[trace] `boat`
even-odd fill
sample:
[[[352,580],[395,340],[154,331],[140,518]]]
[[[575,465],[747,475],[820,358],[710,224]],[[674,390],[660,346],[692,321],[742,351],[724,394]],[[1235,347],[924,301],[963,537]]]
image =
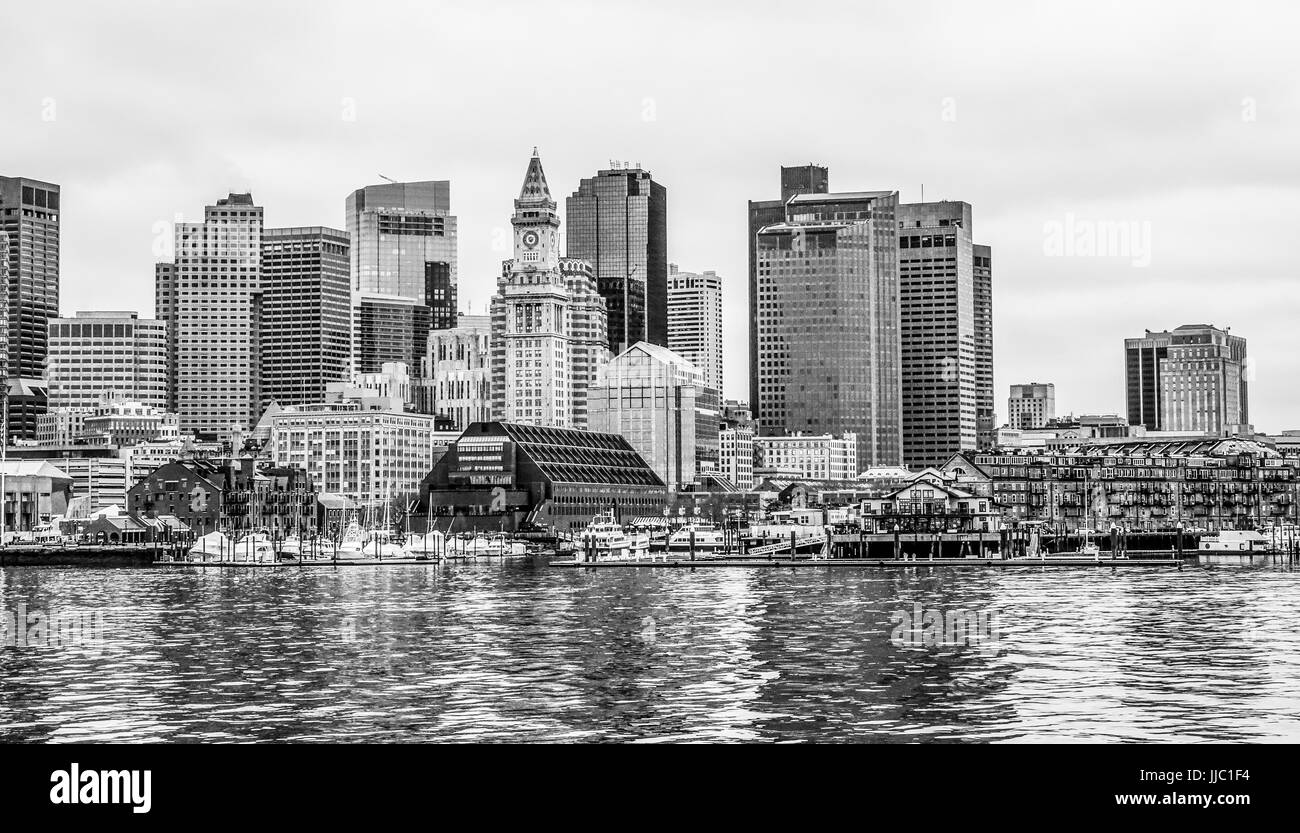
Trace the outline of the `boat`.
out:
[[[404,556],[420,559],[442,559],[445,548],[445,536],[437,530],[433,530],[422,535],[410,535],[402,548]]]
[[[471,559],[486,555],[491,543],[490,539],[479,533],[462,533],[447,539],[445,557],[458,560]]]
[[[526,557],[528,553],[526,544],[521,541],[511,540],[502,533],[489,541],[487,549],[484,555],[489,558],[513,558]]]
[[[279,555],[286,558],[297,558],[301,557],[302,551],[302,543],[300,538],[296,535],[289,535],[280,541],[276,548]]]
[[[219,531],[213,531],[202,536],[195,541],[188,553],[190,560],[219,560],[230,556],[232,552],[232,545],[229,539]]]
[[[599,561],[635,559],[647,554],[649,545],[649,536],[643,533],[629,535],[616,520],[612,512],[597,514],[580,535],[579,544],[578,559]]]
[[[358,521],[354,517],[347,525],[335,550],[335,557],[339,559],[358,559],[368,557],[364,551],[365,537]]]
[[[269,536],[260,532],[246,534],[242,539],[233,543],[227,551],[233,561],[254,562],[273,562],[277,560],[275,550]]]
[[[1276,550],[1271,537],[1255,530],[1222,530],[1216,534],[1202,536],[1197,554],[1199,562],[1204,563],[1228,565],[1246,565],[1256,563],[1266,563],[1273,560]]]
[[[679,528],[670,535],[667,540],[667,550],[675,552],[691,551],[693,534],[693,545],[695,552],[711,552],[723,549],[725,545],[725,538],[722,530],[713,523],[706,521],[693,521]]]

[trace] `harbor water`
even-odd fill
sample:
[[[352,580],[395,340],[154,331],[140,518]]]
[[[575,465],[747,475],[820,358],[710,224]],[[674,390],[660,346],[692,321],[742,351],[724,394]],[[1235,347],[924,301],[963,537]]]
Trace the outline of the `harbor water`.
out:
[[[0,614],[8,621],[0,651],[0,742],[72,742],[785,741],[804,742],[1275,741],[1300,740],[1300,573],[1286,569],[878,568],[561,570],[525,564],[360,566],[336,569],[115,569],[12,567],[0,569]],[[70,632],[60,626],[78,620],[93,626]]]

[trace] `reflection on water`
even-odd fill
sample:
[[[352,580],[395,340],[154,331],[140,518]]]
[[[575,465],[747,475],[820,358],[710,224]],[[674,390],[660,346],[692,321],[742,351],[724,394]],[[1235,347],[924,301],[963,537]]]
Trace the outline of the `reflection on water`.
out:
[[[1295,740],[1300,737],[1300,639],[1293,625],[1300,613],[1300,573],[1264,570],[944,569],[615,569],[576,571],[523,565],[350,567],[330,569],[120,570],[13,568],[0,570],[0,615],[16,611],[100,611],[105,630],[102,644],[0,649],[0,741],[749,741]],[[951,630],[954,616],[972,630]]]

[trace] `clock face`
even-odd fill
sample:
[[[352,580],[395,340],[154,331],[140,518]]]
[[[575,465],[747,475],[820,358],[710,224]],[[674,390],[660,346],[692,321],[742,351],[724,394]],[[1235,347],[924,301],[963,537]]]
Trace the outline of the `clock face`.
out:
[[[537,232],[533,230],[527,230],[522,237],[522,242],[525,247],[529,249],[535,248],[538,244],[539,240],[539,236]]]

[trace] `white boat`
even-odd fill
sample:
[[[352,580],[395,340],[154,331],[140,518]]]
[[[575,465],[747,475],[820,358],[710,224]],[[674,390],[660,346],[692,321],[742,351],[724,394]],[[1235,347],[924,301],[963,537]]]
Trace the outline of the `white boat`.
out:
[[[489,558],[517,558],[527,556],[527,548],[525,542],[510,540],[504,535],[499,535],[489,541],[488,547],[485,556]]]
[[[648,553],[649,535],[642,533],[633,536],[626,533],[611,513],[601,513],[596,516],[580,535],[577,556],[579,560],[633,560]]]
[[[229,551],[231,555],[231,560],[254,563],[275,562],[276,558],[275,550],[269,536],[262,533],[249,533],[239,540],[234,542]]]
[[[410,535],[402,548],[406,557],[423,558],[442,558],[445,548],[445,536],[440,532],[435,530],[422,535]]]
[[[714,524],[706,521],[694,521],[679,528],[670,535],[667,542],[667,550],[672,551],[690,551],[692,544],[692,533],[694,537],[694,549],[698,552],[712,552],[724,548],[725,542],[723,531]]]
[[[1222,530],[1216,534],[1204,536],[1200,539],[1200,544],[1197,552],[1198,560],[1203,563],[1234,565],[1265,563],[1273,559],[1275,550],[1271,537],[1255,530]]]
[[[281,540],[277,546],[277,550],[280,556],[288,558],[297,558],[301,557],[302,551],[302,543],[299,537],[295,535],[290,535]]]
[[[230,557],[233,548],[229,539],[219,531],[213,531],[197,539],[189,551],[190,560],[217,560]]]
[[[445,557],[457,559],[471,559],[487,555],[492,543],[489,538],[481,534],[462,533],[462,534],[446,539],[446,553]]]
[[[354,518],[346,527],[336,549],[336,558],[341,559],[358,559],[368,557],[364,551],[365,537],[359,523]]]

